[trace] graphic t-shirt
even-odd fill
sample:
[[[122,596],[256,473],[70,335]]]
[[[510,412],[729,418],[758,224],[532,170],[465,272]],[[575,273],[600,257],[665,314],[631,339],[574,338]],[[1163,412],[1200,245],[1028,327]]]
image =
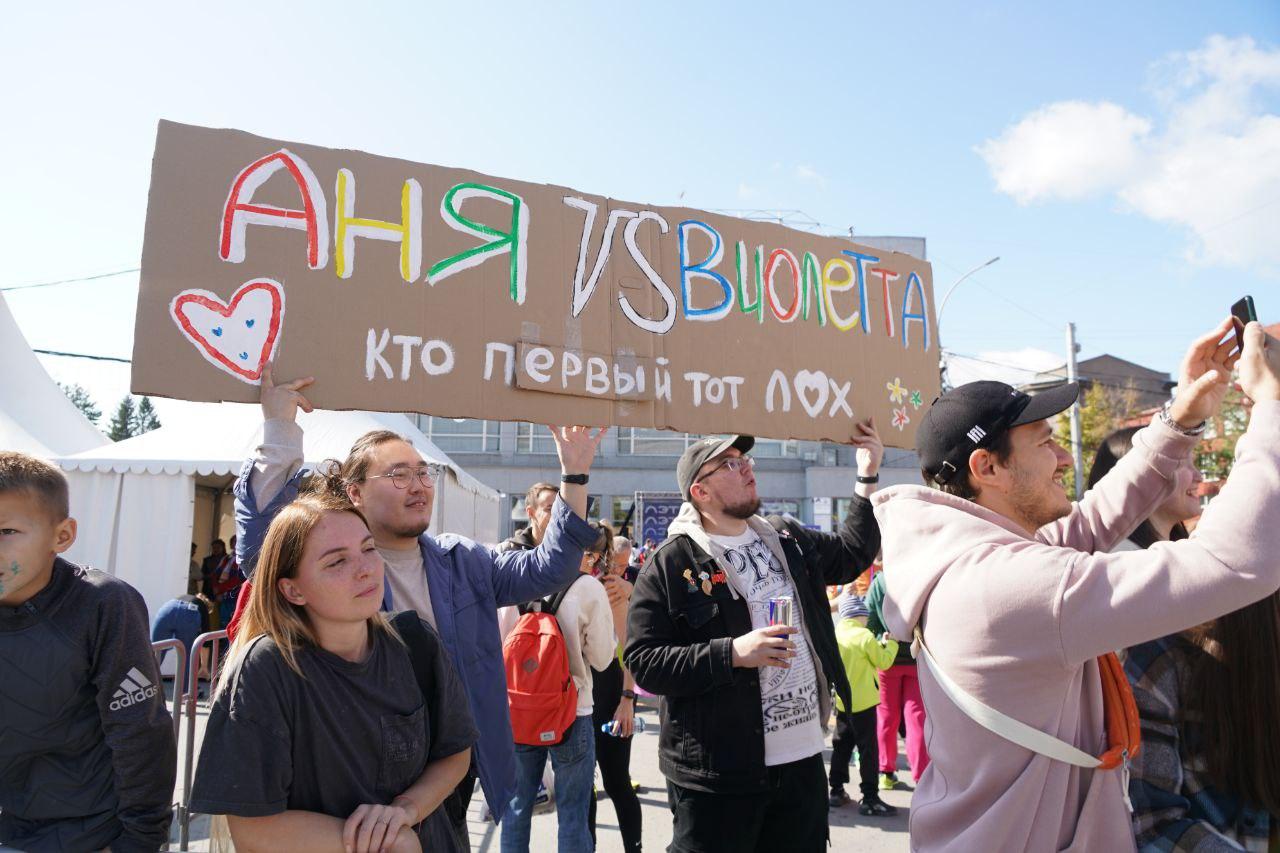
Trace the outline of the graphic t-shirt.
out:
[[[730,569],[727,573],[729,581],[748,604],[753,630],[769,626],[768,599],[787,595],[793,598],[792,618],[794,626],[803,629],[789,637],[797,646],[789,668],[768,666],[759,668],[759,674],[765,738],[765,765],[772,766],[794,762],[822,752],[824,740],[819,717],[818,687],[812,656],[804,635],[800,609],[789,573],[763,540],[752,529],[738,536],[711,536],[712,540],[726,549],[724,561]]]

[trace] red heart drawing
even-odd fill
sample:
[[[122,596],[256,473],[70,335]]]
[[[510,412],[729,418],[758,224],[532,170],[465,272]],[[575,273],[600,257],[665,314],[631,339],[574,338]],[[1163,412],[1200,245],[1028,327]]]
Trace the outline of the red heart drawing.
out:
[[[170,303],[171,316],[184,334],[210,363],[249,384],[258,384],[264,366],[273,355],[284,319],[284,291],[281,283],[265,278],[247,282],[238,288],[227,303],[209,291],[194,289],[181,292]]]

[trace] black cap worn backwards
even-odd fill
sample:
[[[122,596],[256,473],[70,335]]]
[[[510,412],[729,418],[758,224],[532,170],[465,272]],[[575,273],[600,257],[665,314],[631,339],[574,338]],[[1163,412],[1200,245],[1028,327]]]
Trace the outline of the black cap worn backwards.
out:
[[[1013,427],[1046,419],[1067,409],[1076,401],[1079,391],[1078,383],[1066,383],[1030,396],[1004,383],[993,381],[976,381],[951,389],[936,399],[922,419],[916,434],[917,451],[923,470],[938,485],[946,484],[961,470],[967,470],[969,456],[974,450],[990,447],[1003,432]]]
[[[735,448],[745,455],[754,445],[754,437],[745,435],[734,435],[726,438],[718,437],[711,437],[700,440],[687,448],[678,462],[676,475],[681,495],[686,502],[690,500],[690,491],[700,468],[709,460],[731,448]]]

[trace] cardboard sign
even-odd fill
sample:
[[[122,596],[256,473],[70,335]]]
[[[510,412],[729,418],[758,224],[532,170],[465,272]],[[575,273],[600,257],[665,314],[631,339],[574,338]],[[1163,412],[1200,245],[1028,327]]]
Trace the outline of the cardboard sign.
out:
[[[489,177],[467,171],[161,121],[153,164],[133,356],[133,393],[206,401],[256,402],[262,366],[274,357],[278,379],[315,375],[308,398],[325,409],[362,409],[541,423],[652,427],[699,433],[738,432],[775,438],[848,440],[855,420],[874,415],[887,444],[910,448],[922,407],[939,391],[930,266],[919,259],[782,227],[693,210],[625,203],[564,188]]]

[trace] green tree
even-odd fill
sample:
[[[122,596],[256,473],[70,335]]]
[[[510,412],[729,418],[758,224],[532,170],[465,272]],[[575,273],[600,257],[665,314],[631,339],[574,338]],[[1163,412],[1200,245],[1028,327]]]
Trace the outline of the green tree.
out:
[[[130,424],[132,436],[140,435],[160,427],[161,423],[149,397],[143,396],[138,403],[132,420]]]
[[[113,441],[122,441],[133,436],[136,417],[136,413],[132,397],[126,395],[120,402],[108,428],[108,437]]]
[[[58,383],[60,387],[71,401],[85,416],[92,423],[97,425],[102,413],[92,399],[85,388],[78,384],[69,385]]]
[[[1080,402],[1080,430],[1083,476],[1087,479],[1096,452],[1105,437],[1138,414],[1136,389],[1130,384],[1122,388],[1107,385],[1094,381],[1083,393]],[[1063,446],[1070,448],[1071,436],[1069,410],[1060,415],[1055,426],[1056,437]],[[1064,480],[1068,494],[1074,499],[1079,499],[1074,477],[1074,469],[1069,469]]]
[[[1195,463],[1209,481],[1220,481],[1225,479],[1233,464],[1236,445],[1248,424],[1249,414],[1244,405],[1244,395],[1233,385],[1224,398],[1220,411],[1209,420],[1203,439],[1197,446],[1195,453]]]

